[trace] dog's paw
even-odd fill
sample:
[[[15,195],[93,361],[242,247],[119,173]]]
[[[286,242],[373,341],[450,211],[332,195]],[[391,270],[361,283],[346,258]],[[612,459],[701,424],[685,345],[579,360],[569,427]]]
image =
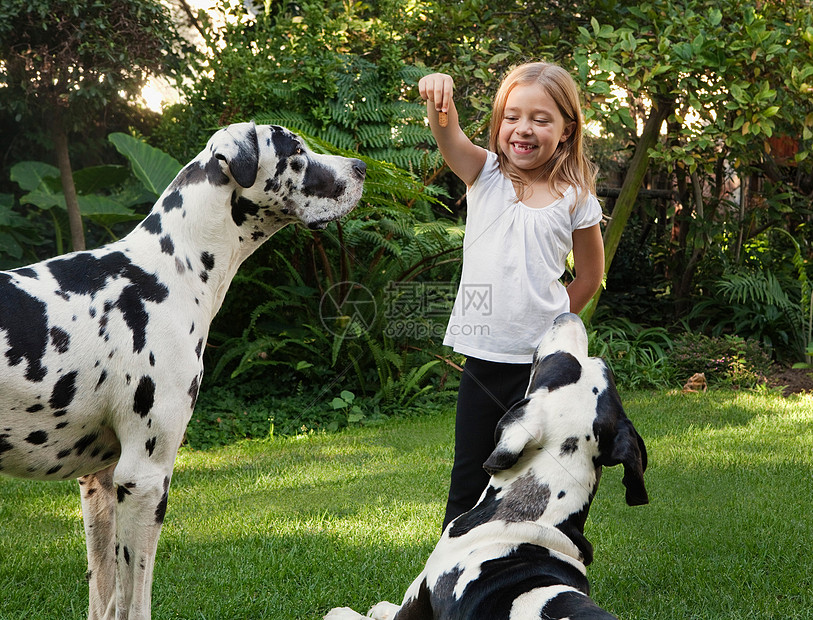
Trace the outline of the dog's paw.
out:
[[[400,606],[385,601],[377,604],[371,608],[368,614],[373,620],[392,620],[400,609]]]
[[[333,608],[324,616],[324,620],[365,620],[367,616],[363,616],[348,607],[344,607],[340,608]]]

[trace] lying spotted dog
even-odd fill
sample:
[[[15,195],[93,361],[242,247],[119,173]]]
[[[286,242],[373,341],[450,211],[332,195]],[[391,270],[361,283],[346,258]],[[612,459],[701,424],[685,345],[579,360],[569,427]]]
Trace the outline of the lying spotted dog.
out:
[[[646,446],[625,414],[609,370],[601,359],[587,357],[587,336],[581,320],[575,314],[560,315],[536,351],[527,397],[506,413],[497,427],[497,446],[484,465],[492,479],[475,508],[451,521],[420,574],[408,590],[401,606],[380,602],[364,617],[348,608],[337,608],[325,615],[326,620],[392,619],[397,620],[607,620],[615,617],[597,606],[590,598],[585,566],[593,560],[593,547],[584,535],[584,526],[603,466],[623,464],[627,504],[638,505],[649,502],[643,477],[647,462]]]
[[[317,229],[351,211],[361,196],[366,166],[359,160],[311,153],[297,136],[280,127],[234,124],[215,133],[203,151],[177,175],[144,221],[122,240],[93,251],[79,252],[0,274],[0,474],[45,480],[79,479],[87,542],[90,619],[145,619],[151,616],[150,590],[157,543],[164,518],[175,457],[195,405],[203,372],[202,353],[210,325],[240,264],[276,231],[295,221]]]

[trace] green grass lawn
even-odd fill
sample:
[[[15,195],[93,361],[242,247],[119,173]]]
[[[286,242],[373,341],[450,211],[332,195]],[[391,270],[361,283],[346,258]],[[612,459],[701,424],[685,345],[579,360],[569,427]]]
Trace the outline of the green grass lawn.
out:
[[[153,617],[215,620],[253,618],[318,620],[331,606],[349,605],[362,611],[383,598],[397,602],[422,567],[439,534],[451,461],[452,414],[389,422],[379,427],[354,429],[338,434],[247,442],[211,451],[182,450],[177,463],[164,530],[159,545],[153,592]],[[813,398],[730,392],[685,395],[659,392],[625,394],[625,408],[649,447],[650,465],[646,475],[651,504],[633,508],[624,505],[620,467],[606,470],[586,527],[597,556],[588,571],[595,599],[624,620],[709,619],[813,619]],[[77,483],[38,483],[0,478],[0,620],[34,619],[79,620],[86,614],[85,555]]]

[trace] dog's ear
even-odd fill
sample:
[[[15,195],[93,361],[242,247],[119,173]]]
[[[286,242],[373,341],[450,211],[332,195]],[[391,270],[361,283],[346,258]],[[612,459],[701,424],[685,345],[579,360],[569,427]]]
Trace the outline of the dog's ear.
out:
[[[528,428],[529,421],[525,413],[530,399],[525,398],[513,406],[500,420],[495,431],[495,439],[496,447],[482,466],[489,475],[494,475],[498,472],[510,469],[519,459],[527,444],[534,439],[533,429]]]
[[[599,441],[601,455],[598,464],[610,466],[622,464],[624,468],[624,475],[622,481],[626,489],[626,503],[631,506],[647,504],[649,501],[644,482],[644,473],[647,467],[647,451],[643,440],[626,415],[611,372],[605,364],[604,372],[607,383],[606,389],[599,395],[596,406],[596,419],[594,425],[594,431]]]
[[[628,505],[633,506],[647,504],[649,500],[644,481],[644,475],[647,465],[647,454],[644,442],[629,419],[624,416],[618,422],[616,435],[610,458],[610,465],[622,464],[624,469],[622,482],[626,489],[625,499]]]
[[[253,121],[249,123],[242,123],[231,125],[218,132],[217,139],[213,145],[213,153],[216,158],[226,163],[233,179],[243,188],[251,187],[255,183],[259,165],[259,144],[255,125]]]

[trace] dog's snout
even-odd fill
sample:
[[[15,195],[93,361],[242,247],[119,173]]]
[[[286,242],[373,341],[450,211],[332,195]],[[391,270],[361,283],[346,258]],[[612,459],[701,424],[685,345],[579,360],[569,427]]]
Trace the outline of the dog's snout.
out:
[[[356,176],[360,179],[364,179],[366,172],[366,165],[363,161],[359,160],[354,160],[352,166],[353,171]]]

